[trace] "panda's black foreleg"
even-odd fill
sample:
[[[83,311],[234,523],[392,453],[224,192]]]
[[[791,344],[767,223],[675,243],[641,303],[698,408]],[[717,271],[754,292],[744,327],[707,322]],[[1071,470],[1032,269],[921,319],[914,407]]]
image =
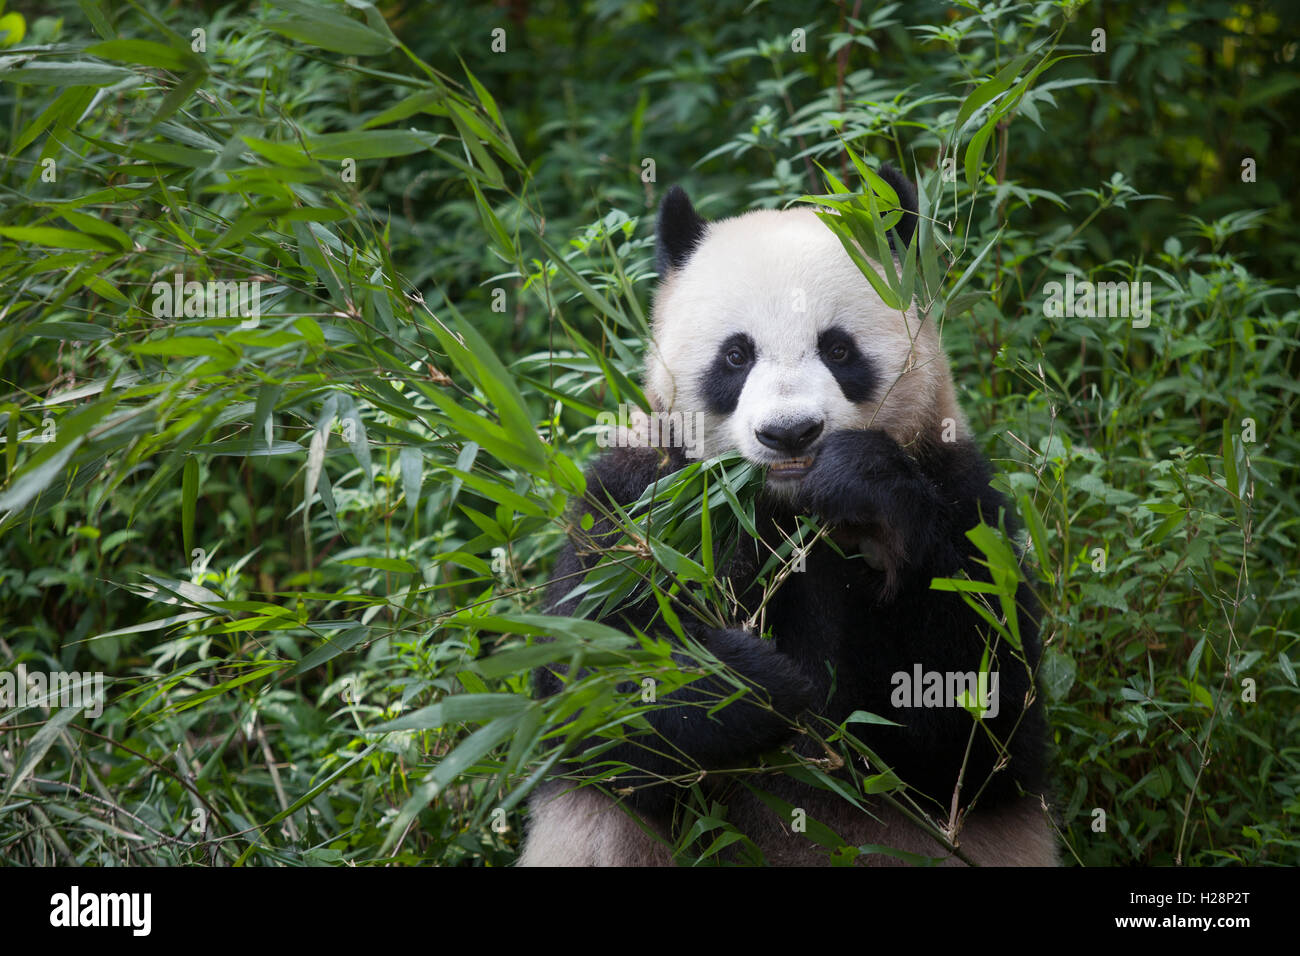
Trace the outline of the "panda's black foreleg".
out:
[[[710,715],[709,710],[741,689],[733,682],[710,674],[659,698],[659,706],[644,714],[650,730],[629,734],[627,739],[592,755],[588,752],[608,742],[597,738],[586,742],[577,775],[586,776],[621,762],[634,769],[608,782],[618,790],[631,789],[630,802],[643,812],[666,811],[678,789],[665,781],[681,782],[700,772],[743,766],[763,752],[778,747],[793,735],[791,721],[817,697],[812,683],[789,657],[778,652],[773,644],[739,628],[717,629],[686,621],[689,636],[722,662],[749,692]],[[598,542],[617,538],[617,528],[601,502],[611,500],[625,506],[637,500],[645,487],[685,462],[679,458],[665,462],[654,448],[618,448],[594,462],[588,472],[589,508],[596,517],[584,540]],[[571,592],[575,581],[594,564],[596,555],[570,542],[558,558],[549,597],[552,613],[574,614],[580,600]],[[620,623],[629,634],[633,626],[677,644],[677,640],[657,618],[653,602],[646,601],[624,612]],[[559,667],[537,669],[534,687],[538,696],[550,696],[562,690]],[[699,668],[699,660],[682,647],[673,658],[684,669]],[[639,692],[637,685],[627,685],[628,693]]]
[[[741,688],[721,676],[707,675],[660,699],[661,706],[646,713],[645,718],[651,728],[584,760],[585,772],[594,772],[618,762],[633,768],[608,781],[608,786],[627,793],[632,805],[643,812],[666,813],[679,786],[689,785],[696,774],[747,765],[763,752],[780,746],[793,735],[792,720],[814,701],[814,687],[793,662],[769,643],[743,630],[693,627],[690,634],[712,655],[720,660],[749,692],[713,713],[709,711]],[[673,657],[685,669],[698,667],[698,661],[684,650]]]
[[[843,644],[845,676],[840,690],[853,705],[890,717],[902,726],[878,728],[872,738],[879,754],[908,783],[946,804],[964,766],[965,793],[975,792],[997,767],[1006,767],[984,791],[984,799],[1006,799],[1015,795],[1015,783],[1030,790],[1042,786],[1044,720],[1032,685],[1039,658],[1036,603],[1029,585],[1021,584],[1016,597],[1020,650],[994,638],[984,620],[956,592],[932,590],[931,579],[966,574],[987,581],[978,550],[964,533],[982,520],[996,524],[1003,497],[990,487],[988,463],[970,441],[932,448],[915,459],[883,431],[841,431],[826,437],[801,488],[804,507],[832,524],[866,529],[886,546],[885,576],[874,606],[863,610],[866,626],[860,638]],[[990,646],[996,659],[998,708],[981,721],[970,747],[972,716],[960,706],[917,706],[914,698],[896,699],[897,674],[977,674]]]

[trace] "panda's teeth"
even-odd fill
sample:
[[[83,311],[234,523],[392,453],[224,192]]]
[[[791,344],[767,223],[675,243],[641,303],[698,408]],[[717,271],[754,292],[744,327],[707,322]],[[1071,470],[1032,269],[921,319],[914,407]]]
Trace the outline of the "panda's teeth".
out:
[[[801,471],[805,470],[811,466],[813,460],[810,456],[809,457],[796,458],[784,459],[773,463],[770,467],[771,471],[779,473],[789,471]]]

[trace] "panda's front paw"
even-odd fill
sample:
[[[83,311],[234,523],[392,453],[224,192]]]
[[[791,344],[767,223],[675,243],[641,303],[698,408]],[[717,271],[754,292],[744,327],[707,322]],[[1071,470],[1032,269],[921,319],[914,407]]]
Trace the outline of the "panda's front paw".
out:
[[[936,488],[901,446],[883,430],[840,430],[824,437],[811,467],[801,483],[796,499],[804,509],[834,525],[860,530],[874,541],[893,578],[893,572],[905,566],[917,567],[925,564],[944,534],[944,513]]]
[[[898,494],[916,490],[924,493],[926,482],[919,469],[896,441],[882,430],[838,430],[826,436],[818,448],[813,462],[799,489],[799,501],[815,513],[830,522],[853,525],[877,523]]]
[[[740,628],[707,629],[705,633],[707,648],[716,656],[769,699],[775,712],[787,718],[794,718],[816,701],[816,689],[792,659],[777,650],[774,642],[764,640]]]

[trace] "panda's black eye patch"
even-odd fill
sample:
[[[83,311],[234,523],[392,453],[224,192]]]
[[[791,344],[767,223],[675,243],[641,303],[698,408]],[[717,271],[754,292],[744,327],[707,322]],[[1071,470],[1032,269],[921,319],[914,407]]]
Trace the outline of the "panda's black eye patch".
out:
[[[735,333],[722,342],[715,353],[715,357],[704,378],[703,385],[704,398],[710,410],[716,414],[731,414],[735,409],[756,355],[755,345],[751,337],[743,333]]]
[[[872,362],[857,346],[851,335],[841,328],[833,327],[822,332],[818,340],[818,352],[823,362],[835,378],[847,400],[854,403],[862,402],[869,398],[875,385],[876,376]]]

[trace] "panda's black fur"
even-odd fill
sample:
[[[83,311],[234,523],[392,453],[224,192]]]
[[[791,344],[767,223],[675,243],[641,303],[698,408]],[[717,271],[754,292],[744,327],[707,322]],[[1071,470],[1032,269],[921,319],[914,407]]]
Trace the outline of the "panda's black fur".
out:
[[[947,809],[965,758],[963,802],[987,780],[974,814],[1011,820],[974,844],[988,849],[981,862],[1051,862],[1040,820],[1033,823],[1032,849],[1018,855],[1013,844],[1025,833],[1045,787],[1046,731],[1040,702],[1031,690],[1040,657],[1034,597],[1026,584],[1018,594],[1024,660],[1017,659],[1004,641],[997,644],[1000,713],[984,722],[997,739],[1010,742],[1004,767],[985,733],[971,734],[972,716],[960,707],[898,709],[891,705],[891,675],[921,664],[926,671],[979,671],[988,628],[958,594],[930,589],[934,577],[989,578],[966,531],[982,521],[1016,531],[1005,499],[990,486],[990,465],[970,438],[948,442],[923,439],[906,450],[881,429],[857,429],[825,434],[795,499],[760,496],[756,518],[760,533],[775,547],[795,523],[795,513],[815,515],[836,527],[835,542],[820,541],[806,554],[806,571],[788,576],[765,609],[770,641],[740,629],[714,630],[680,617],[693,636],[772,705],[775,714],[743,698],[709,716],[703,706],[667,706],[647,713],[655,734],[648,749],[633,740],[603,751],[594,763],[622,761],[643,771],[605,782],[654,832],[671,839],[679,787],[659,781],[702,769],[712,793],[730,800],[731,822],[744,832],[752,831],[772,862],[815,862],[820,852],[716,770],[754,765],[759,755],[795,741],[788,720],[807,710],[837,723],[859,710],[895,720],[901,727],[853,725],[856,733],[909,785]],[[559,825],[544,808],[568,794],[575,826],[554,848],[534,847],[524,863],[664,863],[666,853],[637,843],[638,833],[608,798],[579,790],[561,778],[540,787],[531,805],[539,828]],[[688,463],[680,448],[615,448],[590,465],[587,495],[593,502],[634,503],[648,486]],[[707,226],[676,186],[662,202],[657,228],[661,276],[688,262]],[[553,613],[569,614],[578,601],[569,594],[595,557],[571,543],[558,560],[549,597]],[[753,584],[766,550],[752,541],[738,548],[725,573],[743,607],[752,612],[759,596]],[[811,807],[808,816],[851,811],[841,799],[833,811],[823,792],[778,775],[754,780],[793,805]],[[915,228],[916,190],[900,173],[887,166],[881,171],[909,212],[890,236],[904,250]],[[866,356],[849,354],[837,382],[851,402],[878,373]],[[721,681],[702,678],[671,698],[677,704],[713,702],[732,693]],[[705,392],[721,414],[739,389],[719,374]],[[881,545],[883,560],[850,558],[857,535],[868,534]],[[632,606],[618,624],[648,627],[657,605],[652,601]],[[542,667],[534,676],[539,696],[559,691],[563,674]],[[610,530],[603,507],[579,506],[597,517],[593,539]],[[929,838],[909,846],[934,857],[948,854]],[[784,841],[799,843],[809,851],[784,852]],[[583,839],[597,845],[589,856]]]

